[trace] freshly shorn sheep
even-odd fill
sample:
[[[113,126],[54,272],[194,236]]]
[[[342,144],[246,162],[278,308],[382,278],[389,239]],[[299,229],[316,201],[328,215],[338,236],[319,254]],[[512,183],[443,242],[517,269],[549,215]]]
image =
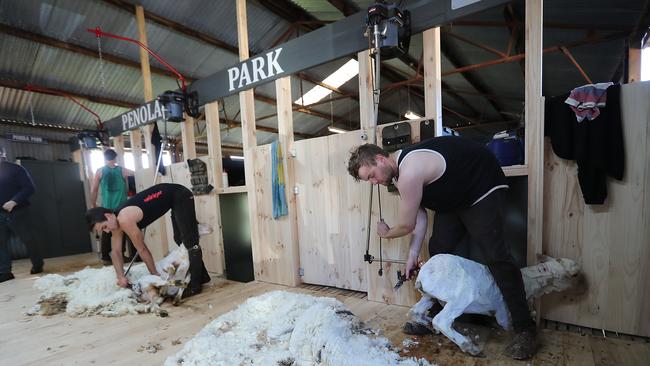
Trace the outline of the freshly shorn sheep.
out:
[[[421,300],[408,311],[412,321],[428,327],[433,326],[434,331],[441,332],[461,348],[465,352],[475,356],[481,353],[480,349],[472,340],[456,331],[452,326],[455,319],[464,313],[469,313],[495,316],[497,323],[506,330],[512,329],[510,315],[501,293],[487,266],[458,256],[447,254],[439,254],[430,258],[420,270],[415,286],[422,294]],[[557,259],[543,256],[539,264],[521,269],[527,300],[555,291],[562,291],[571,287],[577,282],[579,267],[574,261],[565,258]],[[428,310],[436,300],[445,306],[433,319],[428,316]]]
[[[160,276],[152,275],[145,275],[133,283],[132,290],[138,302],[145,303],[150,303],[155,309],[167,298],[172,298],[175,306],[180,302],[183,292],[190,280],[189,267],[189,257],[186,247],[182,245],[154,264]]]

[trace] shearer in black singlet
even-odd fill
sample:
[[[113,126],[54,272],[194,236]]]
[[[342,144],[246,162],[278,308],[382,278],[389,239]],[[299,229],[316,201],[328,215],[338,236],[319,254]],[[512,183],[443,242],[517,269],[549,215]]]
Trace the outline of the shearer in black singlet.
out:
[[[482,144],[460,137],[445,136],[429,139],[389,154],[379,146],[370,144],[361,145],[352,151],[348,166],[349,173],[356,179],[384,185],[394,184],[400,195],[397,223],[391,228],[384,221],[377,222],[377,233],[382,238],[395,238],[413,233],[406,268],[407,279],[418,261],[421,246],[426,234],[428,223],[426,209],[435,211],[432,236],[429,242],[429,254],[450,253],[465,239],[479,248],[491,273],[500,289],[511,315],[516,334],[513,342],[505,351],[514,359],[528,359],[534,355],[536,348],[536,326],[531,317],[527,305],[521,273],[504,239],[503,228],[503,191],[508,188],[505,176],[494,155]],[[420,334],[431,333],[428,328],[413,322],[407,322],[402,330],[408,334]],[[437,302],[437,308],[430,311],[430,315],[442,310]]]
[[[191,191],[182,185],[164,183],[153,186],[135,195],[114,210],[101,207],[93,208],[87,211],[86,218],[90,231],[111,233],[112,243],[111,257],[118,279],[118,285],[126,288],[129,284],[124,272],[124,265],[121,253],[122,239],[124,234],[128,235],[151,274],[158,275],[153,258],[144,241],[144,237],[141,230],[162,216],[171,209],[174,239],[178,245],[182,244],[188,249],[190,265],[189,271],[191,276],[189,287],[183,294],[184,297],[199,293],[202,289],[202,284],[208,282],[210,278],[203,263],[194,203],[194,198]]]

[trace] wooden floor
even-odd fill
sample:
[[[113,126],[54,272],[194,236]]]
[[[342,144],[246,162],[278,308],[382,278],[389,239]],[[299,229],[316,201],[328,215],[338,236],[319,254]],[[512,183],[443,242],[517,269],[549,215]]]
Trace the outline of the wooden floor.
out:
[[[86,318],[71,318],[63,314],[50,317],[37,316],[31,317],[23,314],[37,301],[38,293],[31,287],[36,277],[28,274],[30,266],[27,260],[14,261],[14,273],[17,279],[0,284],[0,365],[100,365],[109,364],[154,365],[163,363],[167,356],[174,354],[206,324],[220,315],[234,308],[248,298],[273,290],[283,290],[337,298],[348,306],[352,312],[371,325],[381,329],[394,345],[404,349],[403,342],[407,338],[418,343],[407,347],[408,352],[402,354],[428,358],[430,362],[443,365],[650,365],[650,343],[638,338],[616,338],[551,329],[541,329],[541,349],[532,361],[524,362],[512,361],[500,353],[509,340],[510,334],[490,327],[461,324],[456,327],[475,336],[487,356],[483,358],[469,357],[459,351],[455,345],[442,336],[409,337],[402,334],[400,328],[406,316],[407,308],[368,301],[363,293],[306,285],[300,288],[290,288],[278,285],[256,282],[245,284],[217,279],[201,294],[189,299],[178,307],[165,304],[169,317],[161,318],[151,314],[145,314],[111,318],[97,316]],[[79,255],[47,260],[45,269],[50,273],[64,273],[76,271],[88,265],[99,266],[94,255]]]

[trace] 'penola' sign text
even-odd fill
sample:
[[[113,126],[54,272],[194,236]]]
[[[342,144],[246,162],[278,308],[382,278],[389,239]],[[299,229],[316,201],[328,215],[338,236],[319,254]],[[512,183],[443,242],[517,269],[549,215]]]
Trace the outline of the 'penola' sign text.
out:
[[[104,122],[105,127],[111,136],[116,136],[126,131],[132,130],[159,120],[163,119],[164,115],[163,107],[157,98],[135,109],[129,111],[113,119]]]

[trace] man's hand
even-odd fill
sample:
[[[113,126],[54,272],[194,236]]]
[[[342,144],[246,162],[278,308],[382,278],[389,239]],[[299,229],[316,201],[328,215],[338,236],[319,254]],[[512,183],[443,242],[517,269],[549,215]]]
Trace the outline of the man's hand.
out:
[[[2,207],[5,211],[10,212],[14,209],[17,204],[15,201],[11,200],[10,200],[6,202],[5,202]]]
[[[418,257],[409,256],[409,257],[406,264],[405,275],[407,280],[411,278],[411,273],[415,274],[415,272],[418,268]]]
[[[126,277],[120,277],[119,279],[118,277],[117,285],[120,287],[125,288],[129,287],[130,283]]]
[[[390,227],[382,220],[378,222],[377,223],[377,234],[381,237],[385,237],[388,233],[390,229]]]

